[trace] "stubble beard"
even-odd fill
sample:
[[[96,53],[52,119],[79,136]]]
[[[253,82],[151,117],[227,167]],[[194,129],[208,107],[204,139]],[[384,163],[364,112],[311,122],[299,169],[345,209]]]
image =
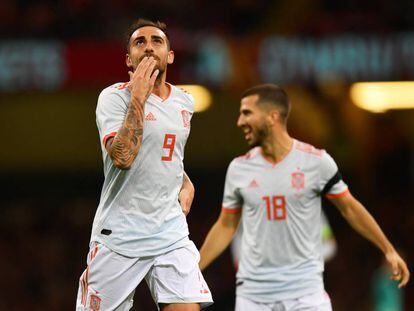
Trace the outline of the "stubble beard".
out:
[[[250,146],[253,147],[255,147],[262,146],[268,135],[269,130],[265,127],[260,127],[262,128],[258,128],[256,132],[256,138],[255,140],[251,142]]]
[[[167,65],[164,65],[163,68],[161,68],[159,63],[157,63],[152,72],[151,75],[152,75],[158,68],[159,72],[156,79],[154,84],[156,85],[160,85],[161,84],[163,75],[165,74]],[[133,67],[134,73],[138,65],[145,56],[149,56],[148,55],[144,55],[144,56],[137,60]],[[159,62],[160,61],[158,57],[154,58]]]

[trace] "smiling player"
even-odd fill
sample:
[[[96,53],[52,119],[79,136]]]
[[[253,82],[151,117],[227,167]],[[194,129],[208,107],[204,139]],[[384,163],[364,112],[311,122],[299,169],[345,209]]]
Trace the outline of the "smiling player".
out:
[[[326,197],[337,207],[343,216],[356,231],[376,245],[383,253],[392,271],[394,280],[398,280],[400,287],[405,286],[409,279],[409,272],[405,263],[385,236],[376,222],[360,202],[355,199],[344,182],[332,157],[326,152],[292,138],[287,131],[287,122],[290,110],[290,103],[287,95],[283,89],[273,84],[266,84],[251,88],[242,95],[239,118],[237,124],[243,131],[247,142],[253,148],[245,155],[234,159],[229,166],[226,177],[222,210],[218,220],[210,230],[200,251],[201,257],[200,268],[204,269],[227,248],[241,220],[243,227],[241,247],[242,252],[237,275],[236,311],[281,310],[331,310],[331,302],[324,289],[322,274],[324,268],[321,250],[321,198]]]

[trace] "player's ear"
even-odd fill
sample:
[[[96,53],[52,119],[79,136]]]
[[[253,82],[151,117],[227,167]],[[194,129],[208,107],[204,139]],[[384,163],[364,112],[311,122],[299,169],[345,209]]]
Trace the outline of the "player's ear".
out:
[[[126,58],[125,60],[127,67],[132,67],[130,68],[134,67],[132,65],[132,61],[129,55],[130,54],[126,54]]]
[[[174,61],[174,51],[170,50],[169,52],[168,50],[167,62],[168,64],[172,64]]]
[[[280,112],[277,110],[274,110],[270,111],[268,116],[270,117],[268,118],[271,125],[275,124],[280,122]]]

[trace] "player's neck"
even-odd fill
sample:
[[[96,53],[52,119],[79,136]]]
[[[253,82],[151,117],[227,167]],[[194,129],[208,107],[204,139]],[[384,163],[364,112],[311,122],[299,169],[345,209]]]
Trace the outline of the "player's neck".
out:
[[[277,134],[273,133],[267,137],[267,139],[263,142],[262,146],[262,153],[265,158],[270,161],[274,163],[279,162],[285,158],[292,148],[293,144],[293,140],[286,131],[281,131],[283,132]]]
[[[171,87],[170,85],[166,83],[166,79],[165,74],[164,75],[155,81],[154,87],[152,91],[153,94],[158,96],[159,97],[163,100],[167,99],[169,96],[171,91]]]

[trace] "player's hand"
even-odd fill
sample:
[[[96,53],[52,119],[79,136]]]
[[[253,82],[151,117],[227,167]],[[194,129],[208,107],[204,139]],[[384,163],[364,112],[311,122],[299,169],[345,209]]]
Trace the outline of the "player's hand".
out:
[[[179,194],[179,200],[183,213],[187,216],[190,211],[191,207],[194,197],[194,191],[195,193],[194,187],[184,187],[186,188],[182,188]]]
[[[157,61],[152,57],[144,57],[137,67],[134,72],[129,71],[130,81],[128,87],[131,93],[131,97],[136,99],[141,105],[144,105],[152,91],[157,77],[159,73],[159,69],[154,70]]]
[[[410,277],[410,273],[405,262],[399,255],[396,251],[393,251],[386,254],[385,257],[391,269],[391,274],[392,272],[391,278],[392,280],[399,281],[399,283],[398,287],[401,288],[405,286],[408,282]]]

